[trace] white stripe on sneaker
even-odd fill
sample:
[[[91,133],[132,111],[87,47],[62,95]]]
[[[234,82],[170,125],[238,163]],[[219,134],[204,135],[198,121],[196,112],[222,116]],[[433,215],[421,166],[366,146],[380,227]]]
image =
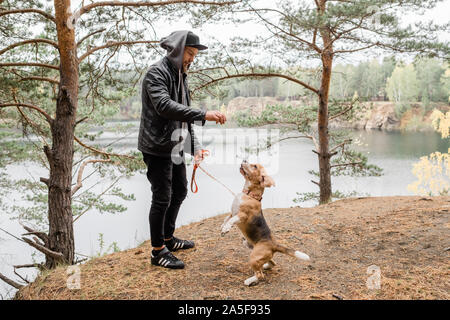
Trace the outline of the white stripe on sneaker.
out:
[[[184,243],[183,241],[180,245],[180,248],[183,248],[184,247]]]
[[[162,261],[166,259],[162,258],[157,262],[160,264],[162,264]]]

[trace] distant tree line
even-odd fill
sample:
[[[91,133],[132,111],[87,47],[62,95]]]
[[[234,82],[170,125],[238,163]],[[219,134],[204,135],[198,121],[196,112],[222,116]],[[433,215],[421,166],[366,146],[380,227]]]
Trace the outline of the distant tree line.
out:
[[[450,87],[450,71],[447,64],[436,58],[417,58],[413,63],[409,64],[396,60],[395,56],[386,57],[380,62],[376,59],[361,62],[357,65],[349,64],[338,64],[334,67],[331,82],[330,98],[341,100],[351,100],[356,92],[361,101],[387,101],[398,102],[402,101],[415,102],[419,101],[427,104],[431,102],[448,102]],[[279,78],[267,78],[262,80],[247,79],[243,81],[233,80],[229,86],[227,100],[237,97],[261,97],[265,96],[294,99],[309,94],[306,89]],[[303,70],[313,82],[315,75],[314,70]],[[400,91],[404,91],[403,96],[396,96]]]
[[[392,56],[384,58],[381,62],[377,59],[368,60],[355,64],[337,64],[334,68],[331,80],[330,99],[342,101],[349,101],[357,94],[360,101],[390,101],[396,103],[396,109],[399,115],[407,110],[413,102],[421,102],[425,108],[430,107],[430,102],[449,102],[450,88],[450,70],[448,64],[436,58],[418,58],[408,64]],[[197,104],[202,107],[214,108],[223,104],[227,105],[229,101],[237,97],[275,97],[281,101],[288,100],[296,100],[310,97],[311,93],[306,89],[283,79],[274,77],[261,79],[232,79],[222,85],[222,90],[227,93],[220,97],[209,96]],[[136,94],[121,102],[121,115],[130,118],[139,118],[141,109],[140,94],[139,89]],[[312,83],[317,82],[317,72],[312,69],[305,69],[299,67],[288,70],[293,73],[300,73]]]

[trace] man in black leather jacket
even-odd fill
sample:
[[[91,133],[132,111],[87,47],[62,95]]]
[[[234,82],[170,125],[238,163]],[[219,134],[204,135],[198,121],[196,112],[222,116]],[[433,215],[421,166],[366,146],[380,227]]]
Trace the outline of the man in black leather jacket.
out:
[[[179,209],[187,194],[186,166],[184,160],[184,152],[194,154],[194,161],[199,162],[203,159],[201,151],[201,146],[192,127],[193,122],[203,125],[206,120],[222,124],[226,122],[226,117],[218,111],[204,111],[190,107],[190,97],[186,80],[187,72],[198,51],[208,49],[200,44],[199,37],[190,31],[176,31],[162,39],[160,45],[167,50],[167,55],[162,59],[151,66],[144,78],[142,85],[142,111],[138,142],[138,148],[143,154],[144,160],[147,166],[147,177],[151,184],[152,196],[152,202],[149,217],[152,248],[151,263],[162,267],[178,269],[184,267],[184,263],[174,256],[171,252],[181,249],[188,249],[194,247],[193,241],[179,239],[173,236],[175,224]]]

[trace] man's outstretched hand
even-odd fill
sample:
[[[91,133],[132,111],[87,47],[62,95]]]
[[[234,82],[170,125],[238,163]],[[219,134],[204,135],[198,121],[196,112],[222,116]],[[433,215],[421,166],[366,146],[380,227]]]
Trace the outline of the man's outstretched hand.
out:
[[[217,123],[224,124],[226,121],[226,116],[222,113],[216,110],[212,111],[207,111],[205,116],[205,120],[210,121],[214,121]]]
[[[204,159],[205,154],[204,154],[203,150],[198,150],[195,152],[194,159],[194,163],[196,164],[200,164]]]

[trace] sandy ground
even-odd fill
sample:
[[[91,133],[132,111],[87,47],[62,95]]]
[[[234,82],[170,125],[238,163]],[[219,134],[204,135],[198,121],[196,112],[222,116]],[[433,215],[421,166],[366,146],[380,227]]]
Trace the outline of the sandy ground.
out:
[[[184,270],[169,270],[149,265],[150,242],[146,242],[137,248],[112,254],[91,260],[80,266],[81,289],[71,290],[67,288],[67,267],[62,267],[44,273],[33,283],[17,292],[16,299],[285,299],[450,299],[450,293],[450,218],[450,197],[442,197],[384,197],[347,199],[312,208],[266,209],[264,214],[274,236],[279,242],[306,253],[313,259],[309,262],[299,261],[291,257],[276,253],[274,259],[277,264],[272,270],[266,271],[266,279],[255,286],[248,287],[243,284],[244,280],[252,275],[248,262],[250,251],[243,247],[241,233],[236,227],[223,237],[219,234],[224,215],[211,218],[179,228],[175,236],[196,240],[196,248],[175,253],[187,264]],[[375,289],[378,273],[380,289]],[[367,281],[372,284],[372,290],[367,287]]]

